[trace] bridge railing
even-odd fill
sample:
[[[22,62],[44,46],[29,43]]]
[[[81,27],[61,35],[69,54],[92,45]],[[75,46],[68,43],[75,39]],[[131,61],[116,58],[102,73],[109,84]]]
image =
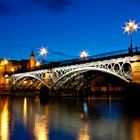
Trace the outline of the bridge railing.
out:
[[[121,55],[130,53],[129,52],[129,50],[125,50],[127,49],[123,50],[112,52],[105,53],[92,56],[90,57],[94,59],[100,58],[111,57]]]
[[[131,54],[129,55],[135,54],[140,52],[140,47],[137,47],[133,48],[133,50],[131,53],[129,48],[124,50],[117,51],[104,53],[103,54],[99,54],[91,56],[88,57],[84,59],[79,59],[81,58],[69,60],[60,61],[61,64],[67,64],[71,63],[85,61],[83,62],[92,60],[94,61],[95,60],[96,61],[98,59],[102,59],[103,58],[104,59],[108,57],[109,58],[111,58],[112,56],[112,58],[116,56],[117,57],[118,56],[127,55]]]
[[[132,49],[134,53],[140,52],[140,47],[137,47],[136,45],[136,47]]]

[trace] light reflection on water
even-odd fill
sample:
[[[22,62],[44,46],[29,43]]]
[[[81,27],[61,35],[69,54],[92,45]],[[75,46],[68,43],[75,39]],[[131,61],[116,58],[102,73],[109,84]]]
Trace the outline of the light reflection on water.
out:
[[[113,99],[110,97],[106,99],[86,98],[88,99],[74,98],[59,98],[55,99],[53,98],[49,99],[45,102],[43,102],[37,97],[0,97],[0,140],[14,140],[18,139],[23,140],[80,140],[140,140],[140,114],[131,114],[125,110],[124,100],[120,99]]]
[[[79,140],[90,140],[91,138],[90,139],[89,129],[89,125],[86,123],[84,123],[80,128],[78,139]]]
[[[25,96],[23,106],[23,121],[25,127],[27,123],[27,100]]]
[[[8,109],[8,102],[6,101],[7,102],[3,102],[5,103],[1,105],[1,110],[2,108],[0,115],[0,119],[1,117],[0,122],[0,133],[1,135],[0,136],[1,140],[8,140],[9,138],[9,119],[8,112],[9,114]]]

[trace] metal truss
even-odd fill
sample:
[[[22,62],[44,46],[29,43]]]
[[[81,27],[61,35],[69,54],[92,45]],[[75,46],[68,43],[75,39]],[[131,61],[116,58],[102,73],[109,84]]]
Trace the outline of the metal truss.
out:
[[[16,84],[20,84],[18,83],[22,81],[21,80],[23,81],[25,77],[25,81],[27,77],[31,77],[31,78],[39,80],[43,85],[47,85],[45,83],[45,75],[47,71],[48,70],[38,70],[40,71],[35,71],[22,73],[16,74],[11,75],[10,79],[11,85],[12,86]]]
[[[131,62],[132,56],[128,56],[130,57],[125,57],[113,59],[106,60],[79,64],[64,66],[50,69],[34,71],[30,72],[21,73],[17,74],[13,74],[11,77],[11,85],[18,84],[18,83],[21,79],[22,81],[24,77],[31,77],[38,80],[43,84],[49,87],[50,89],[55,87],[55,86],[59,88],[59,86],[62,86],[62,84],[66,83],[68,80],[80,73],[88,71],[99,71],[101,72],[110,74],[120,78],[121,79],[127,82],[128,82],[131,80],[132,74],[132,67]],[[48,83],[44,82],[46,81],[45,76],[46,72],[48,76]]]

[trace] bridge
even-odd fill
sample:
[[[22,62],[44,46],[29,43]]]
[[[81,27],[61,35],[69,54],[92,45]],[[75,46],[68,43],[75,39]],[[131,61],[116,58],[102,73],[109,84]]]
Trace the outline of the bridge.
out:
[[[49,88],[51,90],[57,90],[63,87],[65,87],[74,86],[78,84],[80,85],[82,83],[79,83],[79,79],[83,79],[80,81],[84,81],[84,79],[88,80],[91,76],[93,78],[99,73],[110,75],[114,77],[115,77],[121,81],[127,83],[140,83],[140,47],[136,47],[138,48],[133,48],[133,53],[130,53],[129,50],[125,50],[108,53],[106,53],[99,55],[95,55],[83,60],[77,59],[62,61],[59,63],[61,64],[56,67],[54,67],[36,70],[19,73],[12,74],[10,79],[11,83],[11,88],[16,91],[16,90],[20,90],[25,91],[29,89],[34,89],[38,90],[40,89],[42,85]]]

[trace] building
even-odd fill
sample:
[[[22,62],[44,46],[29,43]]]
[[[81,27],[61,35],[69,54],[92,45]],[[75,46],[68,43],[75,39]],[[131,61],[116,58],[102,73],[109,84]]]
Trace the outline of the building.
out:
[[[19,61],[18,60],[14,60],[0,59],[0,92],[4,92],[8,90],[9,88],[9,78],[12,73],[19,72],[23,72],[29,70],[33,70],[35,67],[35,62],[36,64],[35,58],[35,54],[34,56],[33,50],[30,56],[30,59],[28,60],[24,59]]]
[[[32,49],[32,52],[30,56],[30,63],[29,61],[30,65],[29,68],[32,69],[36,68],[35,67],[35,57]]]

